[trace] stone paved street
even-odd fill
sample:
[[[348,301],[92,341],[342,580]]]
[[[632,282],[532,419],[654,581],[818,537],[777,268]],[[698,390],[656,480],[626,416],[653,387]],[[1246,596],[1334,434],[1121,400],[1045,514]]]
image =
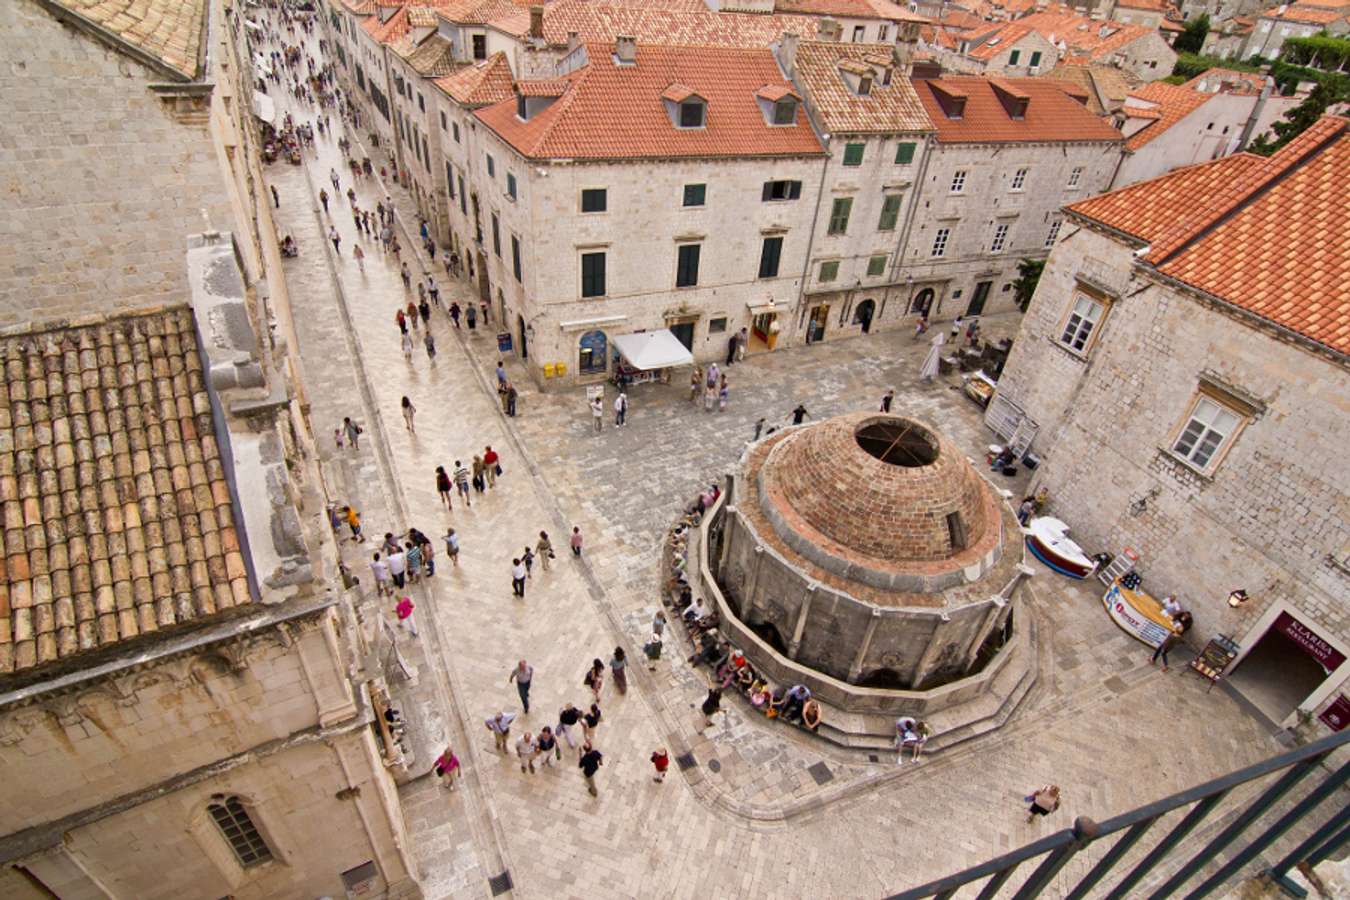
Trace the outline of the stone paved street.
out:
[[[350,180],[332,140],[319,139],[319,154],[300,169],[277,163],[269,172],[282,197],[279,219],[302,247],[289,272],[316,433],[328,436],[347,414],[366,425],[360,451],[338,451],[331,439],[321,441],[334,499],[362,507],[370,536],[414,526],[435,537],[453,525],[462,536],[461,566],[451,568],[438,544],[438,576],[413,590],[422,634],[408,648],[419,680],[399,689],[419,747],[453,743],[466,767],[465,789],[449,795],[433,782],[430,756],[420,756],[401,795],[428,897],[486,897],[489,877],[508,871],[519,896],[552,898],[879,896],[1010,850],[1086,814],[1099,819],[1262,758],[1279,749],[1263,728],[1220,691],[1209,693],[1179,666],[1166,676],[1148,666],[1146,651],[1108,622],[1093,591],[1039,569],[1028,602],[1040,634],[1038,682],[1008,727],[911,766],[842,751],[735,707],[706,738],[695,735],[693,703],[702,696],[702,676],[684,664],[676,641],[656,672],[634,671],[627,696],[606,687],[597,744],[605,755],[597,800],[587,795],[572,752],[532,776],[496,753],[482,720],[499,709],[520,712],[507,673],[521,656],[536,667],[531,715],[519,719],[514,733],[554,723],[560,704],[588,699],[580,680],[588,662],[622,644],[635,659],[657,604],[658,550],[662,532],[699,485],[719,475],[738,455],[760,415],[779,425],[799,400],[815,418],[874,406],[886,386],[898,388],[896,409],[930,421],[977,457],[992,439],[953,382],[924,387],[915,380],[924,347],[903,334],[881,335],[752,357],[730,368],[731,408],[724,414],[695,410],[679,384],[635,388],[630,426],[594,434],[581,391],[540,395],[514,362],[510,377],[524,388],[517,419],[503,417],[491,385],[496,346],[491,331],[456,332],[443,312],[432,313],[439,355],[430,363],[419,340],[410,362],[403,359],[393,312],[408,301],[394,262],[367,240],[364,274],[350,255],[356,236],[346,198],[330,199],[331,218],[320,214],[315,196],[335,166]],[[504,477],[485,495],[446,513],[434,491],[433,468],[468,460],[488,443],[501,452]],[[545,528],[561,552],[549,573],[536,566],[523,601],[510,593],[510,558]],[[1065,808],[1048,822],[1023,825],[1022,794],[1052,779],[1065,789]],[[697,766],[654,785],[646,757],[659,745],[693,752]],[[370,544],[343,543],[343,555],[368,589]],[[587,537],[581,562],[566,551],[566,533],[575,522]],[[370,181],[357,185],[359,205],[372,210],[384,189]],[[404,394],[417,405],[416,435],[405,429],[398,409]],[[468,286],[441,278],[443,302],[471,297]],[[337,257],[323,236],[331,222],[344,239]],[[1012,318],[987,323],[992,338],[1016,329]],[[403,259],[414,259],[408,234]]]

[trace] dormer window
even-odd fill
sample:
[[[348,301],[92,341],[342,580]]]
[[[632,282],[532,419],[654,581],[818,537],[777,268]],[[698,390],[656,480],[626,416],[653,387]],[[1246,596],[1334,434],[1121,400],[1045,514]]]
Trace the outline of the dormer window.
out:
[[[755,97],[766,122],[770,126],[790,127],[796,125],[796,114],[800,99],[786,84],[766,85],[755,92]]]
[[[795,124],[796,111],[796,101],[791,98],[785,98],[778,101],[774,104],[773,121],[773,125],[791,125]]]
[[[859,81],[857,90],[858,96],[866,96],[870,95],[874,79],[870,76],[863,76]]]
[[[516,98],[516,114],[519,119],[524,120],[528,119],[527,101],[525,95],[518,94]]]
[[[707,100],[685,85],[676,83],[671,85],[660,95],[673,126],[682,129],[700,129],[706,127],[707,113]]]
[[[679,104],[679,127],[692,129],[705,127],[705,105],[700,99],[690,99]]]

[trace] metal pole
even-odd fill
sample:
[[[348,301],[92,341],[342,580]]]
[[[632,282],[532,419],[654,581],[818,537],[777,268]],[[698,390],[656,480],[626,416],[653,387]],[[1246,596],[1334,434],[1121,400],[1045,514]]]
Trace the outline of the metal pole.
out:
[[[1331,845],[1330,849],[1334,850],[1336,845],[1350,838],[1350,825],[1345,824],[1350,820],[1350,807],[1343,807],[1341,811],[1318,829],[1265,874],[1288,895],[1298,898],[1306,897],[1307,891],[1288,878],[1288,870],[1306,859],[1315,865],[1320,859],[1314,860],[1315,853]],[[1342,832],[1336,837],[1327,839],[1340,827]]]
[[[1134,824],[1067,896],[1065,900],[1082,900],[1087,894],[1143,836],[1146,831],[1157,821],[1157,816]]]
[[[999,872],[992,876],[978,895],[976,900],[994,900],[1003,885],[1021,862],[1013,862]]]
[[[1106,900],[1122,900],[1129,895],[1132,888],[1163,858],[1170,853],[1174,846],[1187,836],[1227,794],[1231,788],[1225,788],[1201,800],[1192,808],[1190,813],[1162,839],[1146,857],[1107,895]]]

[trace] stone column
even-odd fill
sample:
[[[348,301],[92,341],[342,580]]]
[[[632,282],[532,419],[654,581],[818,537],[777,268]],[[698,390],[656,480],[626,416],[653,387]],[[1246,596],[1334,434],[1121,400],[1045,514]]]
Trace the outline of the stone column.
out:
[[[1011,603],[1000,594],[990,599],[990,605],[973,639],[968,645],[963,655],[962,671],[968,674],[976,660],[979,650],[998,624],[1004,620],[1004,611]]]
[[[757,618],[761,605],[758,601],[758,587],[761,570],[765,561],[764,548],[761,544],[754,547],[755,560],[745,587],[745,592],[742,605],[742,619],[747,625],[751,624],[751,618]]]
[[[727,530],[737,520],[736,511],[736,505],[727,504],[723,507],[721,524],[722,534],[721,548],[717,562],[716,571],[719,577],[725,580],[726,567],[730,551],[731,542]]]
[[[935,661],[941,652],[945,627],[951,620],[949,614],[944,611],[939,614],[939,619],[927,646],[925,650],[911,672],[910,683],[910,690],[920,690],[923,682],[931,672]]]
[[[302,631],[296,637],[295,650],[299,656],[301,666],[316,704],[319,723],[324,728],[353,717],[356,713],[355,699],[345,673],[335,631],[336,611],[330,607],[316,627]]]
[[[882,612],[880,608],[874,607],[864,636],[849,672],[848,682],[853,683],[860,677],[862,667],[879,622]]]
[[[816,582],[807,587],[805,595],[802,600],[791,640],[788,649],[788,657],[795,661],[797,658],[804,631],[818,586]]]

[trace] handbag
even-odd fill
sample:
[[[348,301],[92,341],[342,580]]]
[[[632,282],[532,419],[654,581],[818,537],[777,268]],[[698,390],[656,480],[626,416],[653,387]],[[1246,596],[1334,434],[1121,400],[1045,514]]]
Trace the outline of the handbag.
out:
[[[498,462],[495,467],[495,474],[500,477],[503,473],[502,468]]]

